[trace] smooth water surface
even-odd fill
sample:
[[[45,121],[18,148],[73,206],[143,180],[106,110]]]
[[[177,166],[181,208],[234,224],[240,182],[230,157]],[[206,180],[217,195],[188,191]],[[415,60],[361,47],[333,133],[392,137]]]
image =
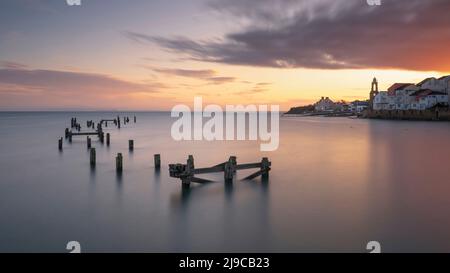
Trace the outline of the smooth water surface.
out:
[[[74,137],[72,145],[65,141],[63,152],[58,151],[57,140],[70,124],[70,118],[76,116],[84,128],[88,119],[114,118],[118,113],[91,112],[71,113],[0,113],[0,252],[66,252],[67,241],[80,241],[83,252],[192,252],[317,252],[366,252],[366,243],[375,239],[381,243],[383,251],[450,251],[450,123],[367,120],[344,118],[320,118],[282,117],[280,121],[280,145],[278,151],[261,153],[257,141],[172,141],[170,129],[174,120],[169,113],[126,113],[131,117],[136,114],[138,122],[125,125],[119,130],[111,124],[104,130],[111,133],[111,146],[102,145],[94,136],[93,143],[97,153],[97,167],[91,170],[85,137]],[[258,178],[252,181],[237,181],[251,171],[239,171],[237,180],[230,186],[221,182],[195,186],[183,191],[179,180],[168,176],[168,163],[185,163],[188,154],[194,155],[196,167],[207,167],[226,161],[230,155],[236,155],[239,163],[256,162],[266,155],[273,163],[267,184]],[[115,171],[115,155],[119,152],[124,154],[124,173],[119,178]],[[160,152],[162,160],[161,172],[155,172],[152,156]],[[203,177],[223,182],[222,174],[202,175]],[[131,154],[128,150],[128,139],[135,139],[135,149]]]

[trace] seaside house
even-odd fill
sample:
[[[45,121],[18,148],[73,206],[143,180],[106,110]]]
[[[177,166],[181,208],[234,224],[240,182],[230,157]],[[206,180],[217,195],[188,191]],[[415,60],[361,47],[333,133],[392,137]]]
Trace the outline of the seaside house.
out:
[[[387,91],[379,91],[375,96],[373,100],[373,110],[423,110],[431,108],[437,105],[444,106],[449,105],[450,76],[446,76],[438,79],[434,78],[428,78],[417,84],[407,83],[396,83],[389,87]]]
[[[422,89],[411,94],[410,96],[412,100],[410,109],[419,110],[424,110],[432,107],[438,105],[447,105],[448,103],[448,96],[446,93],[442,92],[434,91],[427,89]]]
[[[337,105],[328,97],[321,97],[321,99],[317,102],[314,105],[315,111],[332,111],[336,109]]]
[[[369,102],[367,101],[362,101],[356,100],[350,104],[349,110],[352,112],[360,113],[369,107]]]
[[[450,89],[450,76],[444,76],[442,77],[437,79],[433,77],[429,78],[426,79],[417,84],[421,89],[428,89],[434,91],[440,92],[444,92],[448,94],[448,92]]]

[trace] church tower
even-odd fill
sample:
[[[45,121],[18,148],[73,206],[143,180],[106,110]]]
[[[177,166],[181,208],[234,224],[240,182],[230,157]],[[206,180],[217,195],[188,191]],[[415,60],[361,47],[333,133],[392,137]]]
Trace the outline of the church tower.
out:
[[[378,82],[376,78],[374,78],[372,82],[370,96],[370,108],[373,109],[373,105],[375,96],[379,93],[378,88]]]

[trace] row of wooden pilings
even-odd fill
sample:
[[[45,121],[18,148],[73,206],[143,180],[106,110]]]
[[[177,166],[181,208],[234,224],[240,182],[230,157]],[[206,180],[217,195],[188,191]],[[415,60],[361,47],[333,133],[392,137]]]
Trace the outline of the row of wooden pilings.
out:
[[[117,153],[117,155],[115,159],[116,167],[116,172],[118,173],[122,173],[123,171],[123,157],[122,153]],[[94,148],[90,148],[90,163],[91,167],[95,167],[96,163],[96,149]],[[154,154],[154,162],[155,170],[158,171],[160,170],[161,164],[161,158],[160,154]]]
[[[68,128],[65,129],[65,137],[71,144],[73,136],[86,135],[86,144],[89,151],[89,158],[91,167],[96,167],[96,149],[92,147],[92,140],[89,135],[97,135],[102,145],[105,141],[105,134],[103,131],[103,124],[108,128],[108,121],[113,122],[120,130],[121,124],[121,119],[118,115],[116,119],[104,119],[97,123],[97,130],[94,132],[81,132],[81,125],[77,122],[77,118],[71,118],[71,128],[75,128],[79,133],[74,133]],[[116,171],[121,174],[123,170],[123,157],[122,153],[118,153],[115,159],[116,165]],[[160,154],[154,154],[154,165],[156,170],[160,170],[161,164],[161,158]],[[134,140],[128,140],[128,148],[130,152],[134,151]],[[86,127],[94,129],[96,124],[91,120],[87,120],[86,123]],[[63,139],[62,137],[58,139],[58,147],[61,152],[63,149]],[[106,133],[106,145],[109,146],[110,144],[110,133]],[[123,124],[126,124],[130,122],[130,118],[126,115],[123,119]],[[133,118],[135,124],[138,121],[135,115]]]
[[[193,155],[189,155],[186,164],[169,164],[169,174],[171,177],[178,178],[182,181],[182,186],[189,186],[191,182],[202,183],[215,182],[204,178],[197,177],[194,175],[202,174],[222,172],[225,182],[232,182],[237,170],[252,169],[257,169],[257,171],[244,178],[243,180],[250,180],[259,176],[264,180],[268,178],[271,167],[271,163],[266,156],[260,162],[252,163],[237,164],[236,156],[231,156],[227,161],[211,167],[203,168],[195,168]],[[86,135],[87,147],[89,154],[90,165],[93,169],[96,165],[96,149],[92,147],[92,140],[89,135],[97,135],[102,145],[105,141],[105,136],[102,125],[108,126],[108,121],[112,122],[120,129],[121,118],[118,115],[117,119],[101,120],[97,125],[97,130],[94,132],[81,132],[81,125],[77,122],[76,118],[71,118],[71,127],[77,129],[78,133],[74,133],[67,128],[65,130],[65,137],[72,143],[72,136]],[[123,154],[118,152],[115,158],[116,172],[120,175],[123,171]],[[161,154],[154,154],[154,162],[155,170],[159,171],[161,167]],[[128,142],[128,148],[130,152],[134,152],[134,140],[130,139]],[[95,128],[95,123],[90,119],[86,124],[88,128]],[[58,147],[62,151],[63,143],[63,138],[58,138]],[[110,134],[106,133],[106,144],[110,146]],[[129,123],[129,117],[123,117],[123,124]],[[134,116],[134,122],[136,122],[136,116]]]

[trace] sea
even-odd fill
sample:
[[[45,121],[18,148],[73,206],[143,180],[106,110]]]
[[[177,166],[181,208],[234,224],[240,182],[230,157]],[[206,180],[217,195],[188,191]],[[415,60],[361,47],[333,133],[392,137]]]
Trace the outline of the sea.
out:
[[[169,112],[0,112],[0,252],[70,252],[66,247],[69,241],[78,241],[83,252],[368,252],[367,243],[374,240],[380,243],[382,252],[450,252],[450,122],[430,122],[375,120],[335,117],[280,117],[279,149],[261,153],[259,141],[175,141],[170,134],[174,121]],[[169,177],[168,164],[185,163],[188,155],[193,155],[196,167],[209,167],[227,161],[230,156],[237,156],[237,164],[260,162],[263,157],[268,157],[272,165],[268,180],[241,180],[256,170],[239,170],[233,183],[223,183],[223,173],[198,175],[215,182],[182,187],[180,179]],[[111,119],[118,116],[130,116],[130,122],[119,129],[110,122],[103,132],[111,134],[111,144],[107,146],[92,136],[92,145],[96,150],[97,162],[95,168],[90,167],[86,136],[74,136],[71,144],[64,138],[62,152],[58,148],[58,141],[75,116],[85,132],[87,120]],[[123,153],[123,173],[118,175],[115,168],[116,153]],[[154,169],[153,154],[161,154],[161,170]],[[134,139],[134,151],[129,151],[127,142]]]

